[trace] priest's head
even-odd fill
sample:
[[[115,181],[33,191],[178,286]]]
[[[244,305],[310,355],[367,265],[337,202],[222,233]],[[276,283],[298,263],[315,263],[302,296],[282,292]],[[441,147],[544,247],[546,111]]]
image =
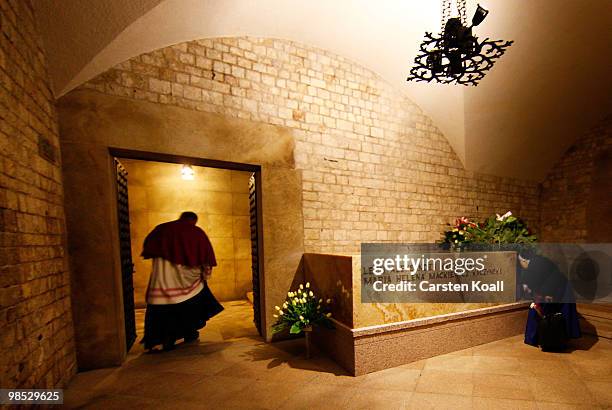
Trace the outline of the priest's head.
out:
[[[179,219],[180,220],[186,221],[193,224],[194,226],[197,222],[198,218],[196,213],[190,211],[186,211],[182,213]]]

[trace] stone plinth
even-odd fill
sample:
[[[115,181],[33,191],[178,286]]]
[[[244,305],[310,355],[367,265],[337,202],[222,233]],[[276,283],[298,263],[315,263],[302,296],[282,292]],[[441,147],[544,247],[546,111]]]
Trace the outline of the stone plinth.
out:
[[[417,304],[399,303],[361,303],[361,288],[360,257],[313,254],[304,254],[304,279],[311,282],[317,294],[333,298],[332,310],[335,326],[333,330],[317,327],[313,335],[313,342],[353,375],[360,375],[463,349],[519,334],[524,332],[528,303],[495,304],[473,303],[421,303]]]

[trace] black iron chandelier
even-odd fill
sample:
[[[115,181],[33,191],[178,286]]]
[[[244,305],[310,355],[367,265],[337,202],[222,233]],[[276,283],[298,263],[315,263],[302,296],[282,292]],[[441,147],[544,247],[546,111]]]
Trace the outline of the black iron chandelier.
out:
[[[476,86],[485,75],[487,70],[492,68],[496,60],[502,56],[513,41],[495,40],[486,39],[480,42],[472,32],[473,27],[477,26],[487,17],[488,11],[479,5],[472,19],[471,26],[466,25],[466,0],[456,0],[456,7],[459,17],[451,17],[453,0],[442,0],[441,34],[437,37],[433,36],[431,32],[426,33],[407,80],[428,82],[435,81],[446,84],[452,83]]]

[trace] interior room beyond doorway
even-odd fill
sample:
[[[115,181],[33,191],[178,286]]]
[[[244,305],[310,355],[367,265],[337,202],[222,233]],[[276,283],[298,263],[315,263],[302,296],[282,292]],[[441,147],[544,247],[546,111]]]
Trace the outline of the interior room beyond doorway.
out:
[[[208,235],[213,245],[218,264],[208,284],[216,297],[221,303],[252,300],[252,274],[249,187],[252,172],[197,166],[186,166],[182,164],[138,160],[121,158],[120,162],[127,171],[131,244],[133,264],[134,303],[137,310],[146,307],[145,296],[151,268],[151,260],[145,260],[140,256],[143,242],[147,234],[158,224],[177,219],[182,211],[194,211],[198,216],[198,224]],[[138,333],[138,340],[143,336]],[[137,319],[142,316],[137,314]]]

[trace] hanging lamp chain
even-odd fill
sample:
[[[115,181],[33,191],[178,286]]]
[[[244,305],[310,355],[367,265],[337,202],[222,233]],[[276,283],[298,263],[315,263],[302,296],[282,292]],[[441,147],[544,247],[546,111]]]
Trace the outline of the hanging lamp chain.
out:
[[[459,13],[461,20],[462,24],[465,26],[467,25],[466,8],[466,0],[457,0],[457,9]]]
[[[456,9],[458,13],[462,23],[465,27],[467,24],[467,17],[466,0],[455,0],[457,1],[449,0],[442,0],[441,4],[442,6],[441,27],[441,31],[443,33],[446,22],[450,19],[453,12],[453,3],[455,3]]]
[[[443,33],[446,22],[450,17],[452,4],[451,3],[452,0],[442,0],[442,8],[441,23],[440,21],[441,26],[440,31]]]

